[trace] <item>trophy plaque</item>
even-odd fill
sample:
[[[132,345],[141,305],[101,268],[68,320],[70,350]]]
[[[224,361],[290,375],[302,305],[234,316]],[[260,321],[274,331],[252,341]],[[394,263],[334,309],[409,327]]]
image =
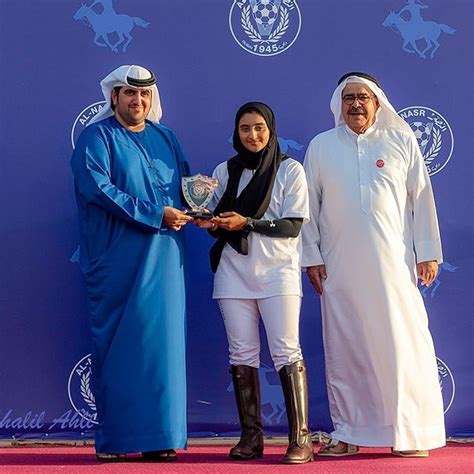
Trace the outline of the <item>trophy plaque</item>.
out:
[[[205,208],[211,200],[216,188],[218,185],[218,180],[204,175],[198,174],[192,176],[182,177],[182,190],[185,199],[190,208],[186,210],[186,214],[192,217],[200,219],[209,219],[215,216]]]

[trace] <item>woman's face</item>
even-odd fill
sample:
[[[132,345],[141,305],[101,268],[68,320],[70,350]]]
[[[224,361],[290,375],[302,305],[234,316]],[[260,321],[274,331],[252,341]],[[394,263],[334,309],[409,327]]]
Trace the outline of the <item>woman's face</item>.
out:
[[[270,138],[270,131],[264,118],[259,114],[255,112],[250,112],[242,115],[238,125],[238,131],[240,140],[243,146],[248,150],[255,153],[260,151],[267,146]]]

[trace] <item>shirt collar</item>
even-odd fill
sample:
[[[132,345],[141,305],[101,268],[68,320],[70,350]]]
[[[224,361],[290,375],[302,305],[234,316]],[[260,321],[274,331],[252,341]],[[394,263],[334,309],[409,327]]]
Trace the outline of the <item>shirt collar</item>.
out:
[[[364,134],[358,134],[351,129],[346,123],[344,123],[344,127],[348,134],[355,139],[356,139],[360,136],[366,137],[370,135],[378,128],[377,119],[376,119],[372,125],[372,126],[367,129]]]

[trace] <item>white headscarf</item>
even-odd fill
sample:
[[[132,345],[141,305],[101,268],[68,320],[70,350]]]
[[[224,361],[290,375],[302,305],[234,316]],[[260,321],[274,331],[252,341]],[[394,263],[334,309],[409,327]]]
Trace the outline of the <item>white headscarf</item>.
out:
[[[162,116],[162,112],[159,94],[155,77],[151,71],[143,67],[135,65],[123,65],[113,71],[100,82],[101,87],[106,103],[96,115],[89,121],[88,125],[104,119],[115,114],[111,106],[111,95],[112,91],[115,87],[122,86],[130,87],[136,89],[152,89],[152,101],[150,110],[146,118],[153,122],[159,122]],[[139,85],[141,81],[144,85]]]
[[[359,76],[353,75],[348,77],[338,85],[331,98],[330,107],[334,115],[336,127],[345,123],[342,113],[342,92],[348,83],[360,83],[369,87],[379,100],[380,106],[376,113],[376,122],[379,127],[390,129],[400,130],[414,134],[409,124],[399,116],[380,87],[371,80]]]

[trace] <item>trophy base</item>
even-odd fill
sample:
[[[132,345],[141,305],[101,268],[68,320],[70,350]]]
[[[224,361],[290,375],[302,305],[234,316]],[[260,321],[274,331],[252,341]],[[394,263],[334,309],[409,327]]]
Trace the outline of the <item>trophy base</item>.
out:
[[[199,219],[211,219],[215,216],[210,212],[208,212],[196,210],[187,210],[186,213],[188,216]]]

